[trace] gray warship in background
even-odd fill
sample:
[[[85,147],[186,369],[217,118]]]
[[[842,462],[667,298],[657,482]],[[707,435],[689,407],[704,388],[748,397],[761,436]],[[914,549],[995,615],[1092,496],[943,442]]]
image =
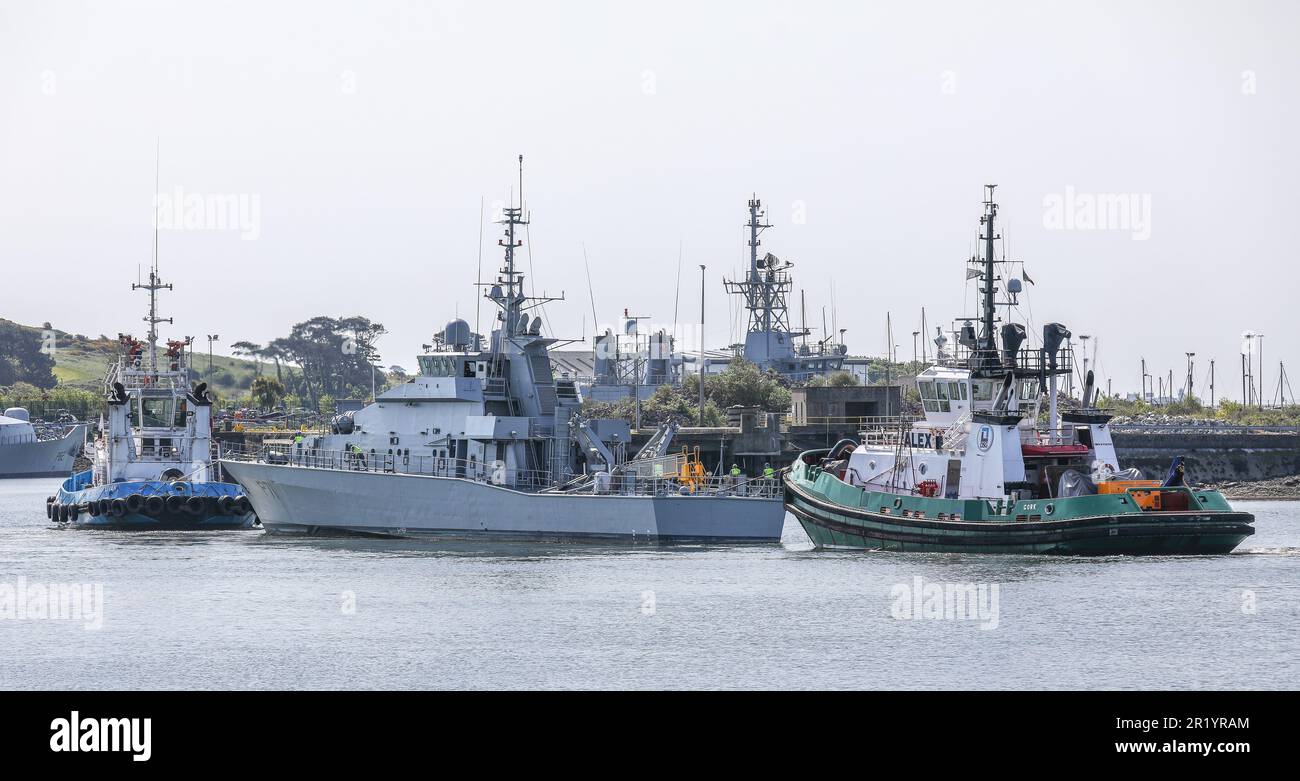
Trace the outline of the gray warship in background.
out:
[[[6,409],[0,417],[0,478],[46,477],[66,476],[72,473],[76,457],[83,449],[86,427],[82,424],[49,428],[38,428],[31,422],[28,410],[18,407]]]
[[[242,485],[267,532],[371,534],[389,536],[506,537],[572,539],[777,542],[785,520],[779,481],[707,475],[696,453],[670,453],[674,425],[663,425],[641,450],[628,458],[631,433],[627,421],[585,418],[573,379],[555,378],[548,349],[559,340],[542,335],[542,320],[530,313],[553,298],[527,296],[515,261],[520,228],[529,223],[521,200],[502,212],[504,263],[485,297],[500,311],[487,343],[462,320],[452,320],[436,338],[434,350],[418,357],[420,375],[379,395],[368,407],[336,417],[329,435],[305,436],[289,445],[223,450],[221,460],[227,474]]]

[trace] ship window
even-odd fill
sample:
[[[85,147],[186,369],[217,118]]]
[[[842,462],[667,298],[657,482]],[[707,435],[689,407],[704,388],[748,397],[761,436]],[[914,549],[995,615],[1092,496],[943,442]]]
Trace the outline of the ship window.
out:
[[[184,427],[186,423],[187,404],[184,400],[180,400],[177,405],[173,423],[174,427],[180,428]]]
[[[968,398],[968,384],[964,382],[959,383],[960,396],[961,400],[966,401]]]
[[[142,426],[146,428],[169,427],[171,399],[152,399],[146,398],[141,400],[142,412]]]
[[[445,377],[455,376],[456,371],[456,367],[452,359],[441,356],[419,356],[417,359],[421,369],[421,373],[426,376]]]
[[[465,361],[463,375],[466,378],[472,378],[476,376],[474,361]]]
[[[974,401],[992,401],[993,386],[991,382],[982,381],[974,383],[973,394]]]
[[[1022,400],[1031,401],[1037,397],[1037,389],[1038,383],[1036,379],[1023,380],[1022,384],[1020,397]]]
[[[939,404],[939,411],[946,412],[950,411],[949,404],[948,383],[943,382],[939,382],[935,384],[938,394]]]
[[[934,383],[929,381],[923,381],[919,383],[919,390],[920,394],[923,399],[936,399],[934,387]]]

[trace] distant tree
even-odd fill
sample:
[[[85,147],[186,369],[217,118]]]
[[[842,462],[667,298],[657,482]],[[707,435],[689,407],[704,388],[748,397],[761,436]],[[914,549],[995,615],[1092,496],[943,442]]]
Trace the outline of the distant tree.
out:
[[[262,409],[269,409],[275,407],[278,401],[284,397],[285,390],[282,384],[276,380],[266,377],[258,377],[253,380],[250,388],[252,398]]]
[[[698,396],[679,388],[664,385],[657,388],[651,397],[641,402],[641,419],[643,427],[651,427],[673,420],[688,426],[699,425],[699,413]],[[635,400],[628,397],[615,402],[587,402],[583,410],[593,417],[622,419],[634,422],[636,414]],[[725,413],[711,400],[705,399],[704,424],[708,426],[721,426],[725,421]]]
[[[826,379],[826,384],[831,387],[850,387],[859,385],[857,377],[849,372],[841,371],[830,374]]]
[[[791,393],[774,374],[761,372],[756,365],[742,358],[734,358],[722,373],[705,375],[705,396],[723,410],[733,406],[756,407],[764,411],[785,413],[789,411],[791,404]],[[689,393],[698,393],[698,375],[688,375],[683,386]]]
[[[382,325],[360,316],[341,318],[319,316],[294,325],[288,336],[277,339],[271,343],[281,360],[296,365],[300,373],[298,381],[289,383],[319,408],[327,395],[333,398],[345,398],[363,389],[368,393],[372,380],[371,365],[379,359],[375,344],[386,331]]]
[[[232,353],[237,356],[246,356],[254,358],[257,376],[261,374],[261,368],[260,359],[262,355],[262,346],[248,341],[239,341],[231,344]]]
[[[44,350],[44,341],[41,334],[6,321],[0,323],[0,385],[11,385],[16,382],[26,382],[41,388],[53,388],[57,381],[53,373],[55,365],[54,357]]]

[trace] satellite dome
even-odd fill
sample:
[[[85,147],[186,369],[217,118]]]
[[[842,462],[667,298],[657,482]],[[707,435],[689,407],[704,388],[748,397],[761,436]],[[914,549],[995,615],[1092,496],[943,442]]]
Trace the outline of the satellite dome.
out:
[[[466,321],[459,319],[453,319],[446,324],[443,333],[443,340],[446,345],[455,349],[462,349],[468,346],[471,341],[471,331],[470,327]]]

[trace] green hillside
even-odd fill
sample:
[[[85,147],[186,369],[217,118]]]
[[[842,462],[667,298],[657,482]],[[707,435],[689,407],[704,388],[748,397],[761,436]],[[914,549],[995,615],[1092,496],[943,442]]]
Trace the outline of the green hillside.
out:
[[[96,390],[100,388],[110,363],[116,355],[117,343],[116,338],[68,333],[57,328],[49,328],[55,334],[54,373],[60,386]],[[191,367],[200,378],[206,380],[221,396],[234,397],[246,394],[257,371],[257,366],[253,361],[214,354],[211,373],[208,369],[208,357],[206,351],[194,350]],[[41,334],[46,328],[18,324],[20,328]],[[262,372],[275,370],[268,364],[262,364]]]

